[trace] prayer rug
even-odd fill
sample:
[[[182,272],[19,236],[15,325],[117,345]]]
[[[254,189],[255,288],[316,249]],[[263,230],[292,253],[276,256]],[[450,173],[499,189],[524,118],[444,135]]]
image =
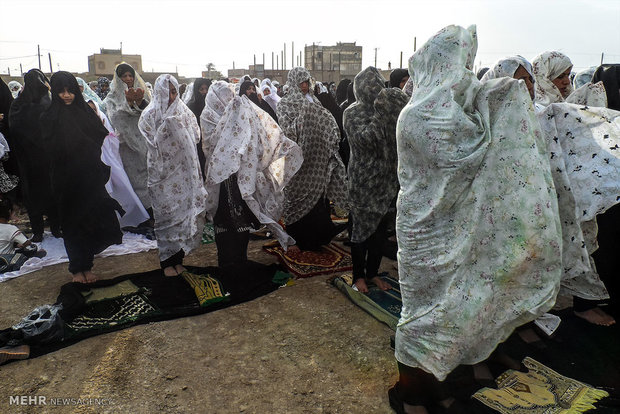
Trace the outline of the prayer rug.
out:
[[[280,272],[277,264],[267,265],[249,261],[221,268],[211,267],[203,268],[187,266],[188,271],[177,277],[165,277],[161,269],[102,280],[89,284],[71,282],[62,286],[56,304],[39,306],[16,325],[0,331],[0,349],[7,348],[0,353],[0,363],[17,359],[11,352],[23,345],[30,345],[29,357],[33,358],[67,346],[89,337],[126,328],[135,325],[195,315],[217,310],[257,298],[288,284],[289,274]],[[2,352],[8,356],[3,359]]]
[[[215,233],[213,223],[206,222],[204,227],[202,237],[202,244],[210,244],[215,242]]]
[[[220,302],[228,299],[230,295],[229,293],[223,291],[223,288],[220,282],[216,279],[208,275],[199,275],[184,271],[181,275],[194,291],[199,302],[200,306],[204,307],[214,303]]]
[[[527,373],[511,370],[506,371],[496,379],[498,389],[484,388],[475,393],[473,397],[502,414],[573,414],[582,413],[597,408],[592,404],[610,395],[605,391],[596,389],[580,382],[563,376],[527,356],[522,362],[528,369]]]
[[[303,278],[332,273],[344,272],[352,269],[352,259],[350,253],[332,243],[321,247],[321,252],[309,251],[285,252],[276,240],[263,246],[265,251],[278,257],[279,261],[293,274],[298,278]]]
[[[352,274],[346,274],[335,278],[332,283],[348,297],[353,302],[378,320],[388,325],[391,329],[395,330],[400,317],[400,313],[402,306],[402,301],[400,293],[400,288],[398,280],[392,277],[386,272],[379,274],[380,278],[391,285],[392,289],[384,291],[373,285],[368,285],[369,291],[366,295],[358,291],[352,287],[353,281]]]

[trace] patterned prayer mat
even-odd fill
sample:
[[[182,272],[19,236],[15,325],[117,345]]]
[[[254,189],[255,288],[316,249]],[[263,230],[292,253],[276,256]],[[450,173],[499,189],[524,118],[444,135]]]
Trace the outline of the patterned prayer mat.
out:
[[[102,280],[89,284],[71,282],[62,286],[56,303],[38,307],[16,325],[0,330],[0,363],[23,358],[16,352],[23,345],[30,345],[29,353],[23,357],[33,358],[73,344],[85,338],[126,328],[130,326],[195,315],[220,309],[260,297],[288,284],[291,274],[280,272],[278,264],[269,265],[249,261],[222,268],[209,267],[205,268],[187,266],[188,270],[177,277],[165,277],[161,269]]]
[[[573,414],[582,413],[597,408],[592,404],[610,395],[605,391],[598,390],[580,382],[563,376],[527,356],[522,362],[528,369],[527,373],[511,370],[505,372],[496,379],[498,389],[484,388],[475,393],[473,397],[502,414]]]
[[[303,278],[326,274],[348,271],[352,269],[352,259],[350,253],[332,243],[322,247],[320,252],[309,251],[285,252],[276,240],[272,242],[268,243],[263,246],[264,250],[269,253],[278,256],[279,261],[286,266],[288,270],[298,278]]]
[[[380,278],[391,285],[392,289],[384,291],[373,285],[369,285],[369,292],[364,294],[352,288],[353,280],[352,274],[346,274],[335,278],[332,283],[348,297],[353,302],[378,320],[388,325],[391,329],[396,330],[396,326],[400,317],[400,313],[402,306],[402,302],[398,280],[392,277],[386,272],[379,274]]]
[[[210,244],[215,242],[215,233],[213,223],[206,222],[204,227],[202,237],[202,244]]]

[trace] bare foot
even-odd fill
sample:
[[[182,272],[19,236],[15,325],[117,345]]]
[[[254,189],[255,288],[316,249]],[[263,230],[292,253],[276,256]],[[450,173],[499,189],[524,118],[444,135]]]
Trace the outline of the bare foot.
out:
[[[182,273],[187,271],[187,269],[181,265],[175,265],[175,267],[174,268],[178,275],[182,274]]]
[[[593,324],[601,326],[610,326],[616,323],[614,318],[610,315],[605,312],[599,307],[596,307],[583,312],[574,312],[575,315]]]
[[[72,275],[72,282],[85,283],[87,283],[84,273],[80,272],[79,272]]]
[[[369,290],[365,281],[364,278],[360,278],[356,280],[355,279],[354,286],[356,286],[358,291],[362,293],[368,293]]]
[[[96,275],[94,274],[89,270],[84,272],[83,273],[86,280],[86,283],[92,283],[97,281],[98,279]]]
[[[374,283],[377,287],[384,291],[389,290],[391,289],[391,285],[388,283],[382,280],[379,276],[376,276],[370,279],[370,281]]]
[[[163,269],[164,273],[165,276],[170,277],[174,276],[178,276],[178,274],[174,267],[170,266],[167,267]]]

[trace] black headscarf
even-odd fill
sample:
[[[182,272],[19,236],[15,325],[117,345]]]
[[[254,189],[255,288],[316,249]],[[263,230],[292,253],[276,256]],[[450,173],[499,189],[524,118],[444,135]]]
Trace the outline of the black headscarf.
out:
[[[488,67],[484,67],[480,69],[479,69],[476,75],[477,79],[480,80],[481,80],[484,75],[489,69]]]
[[[255,87],[254,83],[250,80],[245,80],[241,85],[239,91],[239,96],[241,96],[246,95],[246,91],[251,87]],[[254,101],[251,97],[250,99],[254,102]]]
[[[0,122],[0,132],[5,138],[11,150],[14,148],[14,144],[11,138],[9,128],[10,130],[9,118],[10,108],[14,99],[10,90],[3,80],[0,77],[0,114],[4,114],[4,118]],[[15,156],[9,156],[9,159],[3,162],[4,169],[8,174],[19,175],[17,161]]]
[[[606,92],[608,104],[608,108],[616,110],[620,110],[620,64],[605,64],[598,67],[592,78],[592,83],[603,82]]]
[[[130,66],[131,65],[124,63],[120,63],[116,68],[116,73],[118,77],[122,77],[123,74],[127,72],[131,73],[134,78],[135,76],[135,72],[134,68]]]
[[[6,137],[8,133],[9,122],[9,114],[11,103],[13,102],[13,98],[9,88],[4,81],[0,77],[0,114],[4,114],[4,119],[0,123],[0,132]]]
[[[347,89],[347,100],[344,101],[340,106],[344,114],[344,110],[347,108],[356,101],[356,97],[355,96],[353,87],[353,83],[352,82],[348,84]]]
[[[50,212],[52,195],[49,172],[50,158],[42,134],[40,117],[49,106],[51,102],[48,87],[49,83],[47,78],[39,69],[32,69],[24,75],[24,88],[18,97],[12,102],[9,114],[9,120],[11,141],[9,143],[17,161],[19,169],[23,196],[29,214],[36,215],[43,212]]]
[[[266,112],[277,122],[278,122],[276,114],[268,103],[264,100],[260,100],[256,92],[254,92],[247,96],[253,103]],[[239,91],[239,96],[245,96],[247,91],[250,87],[256,87],[254,83],[250,80],[245,80],[241,85]]]
[[[351,85],[351,80],[349,79],[344,79],[339,82],[339,83],[336,89],[336,101],[338,105],[341,105],[347,98],[347,88],[350,83]]]
[[[110,245],[120,243],[122,238],[115,210],[122,212],[120,205],[108,195],[105,185],[109,178],[110,168],[101,162],[101,146],[108,132],[100,119],[85,101],[74,76],[67,72],[61,71],[54,74],[51,79],[52,103],[41,117],[43,133],[51,158],[51,175],[53,192],[58,204],[65,244],[70,260],[70,272],[85,270],[72,268],[80,256],[87,256],[98,253]],[[75,96],[71,104],[67,105],[58,95],[66,89]]]
[[[407,69],[398,68],[400,69],[395,69],[391,72],[389,82],[389,86],[391,87],[400,88],[400,84],[404,77],[410,77]]]
[[[200,116],[205,106],[205,96],[202,96],[199,91],[202,85],[206,85],[209,89],[212,81],[209,79],[203,78],[199,78],[194,81],[191,100],[186,104],[196,117],[199,127],[200,125]],[[197,146],[197,153],[199,160],[202,175],[204,180],[206,178],[205,165],[206,159],[202,147],[202,136]]]
[[[210,88],[211,83],[210,79],[203,78],[199,78],[194,81],[192,93],[190,100],[187,105],[196,117],[199,125],[200,125],[200,116],[205,105],[205,99],[206,95],[202,96],[199,91],[202,85],[207,85],[207,88]]]

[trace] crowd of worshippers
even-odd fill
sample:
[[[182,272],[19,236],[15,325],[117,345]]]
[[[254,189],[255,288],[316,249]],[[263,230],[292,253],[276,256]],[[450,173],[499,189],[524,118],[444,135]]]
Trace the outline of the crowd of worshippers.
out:
[[[11,204],[24,203],[32,228],[31,242],[41,242],[46,216],[53,236],[63,237],[73,281],[87,283],[97,279],[92,272],[94,254],[122,241],[121,229],[155,235],[161,267],[167,277],[183,273],[183,258],[200,244],[205,221],[213,222],[219,267],[246,261],[250,231],[266,226],[284,249],[319,250],[345,229],[331,221],[333,211],[347,212],[355,289],[365,294],[372,284],[385,291],[391,287],[377,276],[388,237],[396,235],[398,270],[403,306],[395,344],[401,379],[390,391],[390,402],[397,412],[434,412],[453,403],[449,391],[450,375],[460,366],[484,362],[513,331],[551,309],[560,293],[573,297],[575,314],[597,325],[613,325],[618,291],[613,259],[619,248],[619,159],[620,122],[619,65],[603,65],[575,74],[569,57],[557,51],[543,52],[530,62],[521,56],[506,57],[478,75],[472,72],[478,41],[475,29],[450,26],[441,30],[410,58],[408,69],[394,69],[387,82],[375,67],[364,68],[353,80],[325,83],[315,81],[307,69],[298,66],[289,71],[286,84],[244,76],[238,83],[200,78],[186,87],[169,74],[159,76],[152,87],[127,63],[117,65],[112,81],[104,77],[89,84],[67,72],[56,72],[50,78],[35,68],[24,74],[24,86],[2,83],[0,191],[9,204],[0,220],[3,254],[28,241],[10,221]]]

